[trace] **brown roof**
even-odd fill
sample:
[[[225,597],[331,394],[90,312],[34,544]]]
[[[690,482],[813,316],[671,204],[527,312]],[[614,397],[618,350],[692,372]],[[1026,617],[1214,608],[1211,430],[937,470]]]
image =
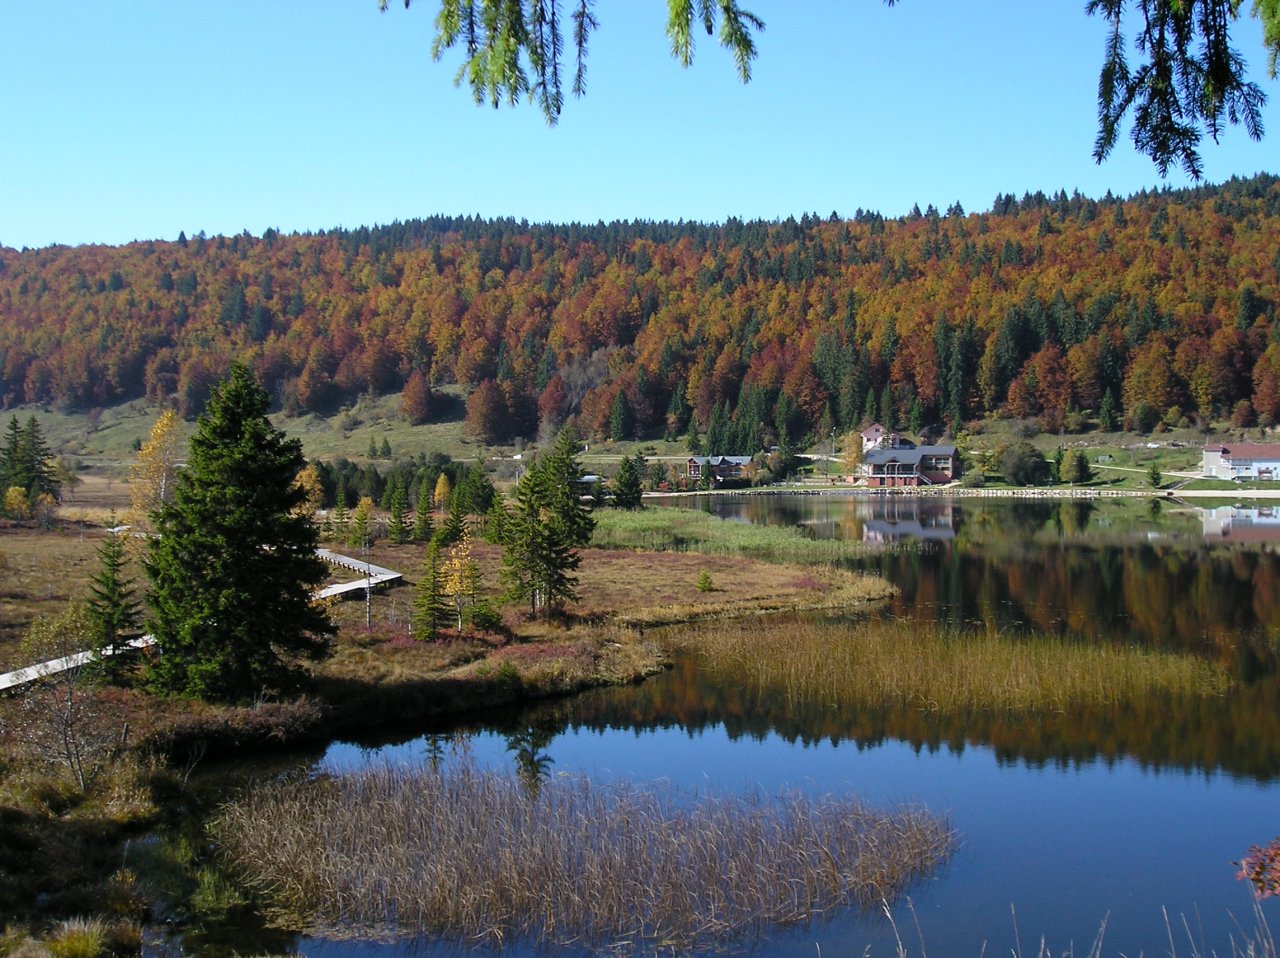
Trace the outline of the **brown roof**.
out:
[[[1280,443],[1234,443],[1232,444],[1223,444],[1219,447],[1206,447],[1210,450],[1220,448],[1225,456],[1232,459],[1265,459],[1280,460]]]

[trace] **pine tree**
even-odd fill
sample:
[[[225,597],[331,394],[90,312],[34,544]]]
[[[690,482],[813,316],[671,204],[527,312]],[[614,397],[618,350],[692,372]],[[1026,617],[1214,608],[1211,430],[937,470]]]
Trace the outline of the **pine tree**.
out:
[[[393,476],[389,510],[390,516],[387,529],[388,538],[392,543],[401,544],[408,540],[410,532],[407,523],[408,500],[402,474],[398,473]]]
[[[98,550],[99,570],[91,577],[90,596],[85,605],[94,629],[93,650],[98,653],[96,670],[105,680],[115,682],[121,675],[124,660],[119,654],[113,654],[125,639],[135,632],[140,614],[140,606],[124,573],[126,559],[123,535],[111,532]],[[110,527],[116,527],[116,517],[113,511],[110,517]]]
[[[16,416],[12,416],[6,430],[3,447],[0,451],[0,489],[7,490],[15,488],[22,490],[29,504],[34,502],[44,494],[57,501],[60,494],[60,485],[52,462],[52,458],[37,419],[32,415],[24,426],[20,426]]]
[[[335,495],[335,504],[330,519],[329,537],[335,542],[342,543],[347,541],[349,534],[350,517],[346,497],[345,484],[339,479]]]
[[[1119,427],[1119,417],[1112,389],[1107,389],[1103,397],[1099,411],[1099,429],[1103,432],[1115,432]]]
[[[21,426],[16,415],[12,415],[6,427],[3,447],[0,451],[0,490],[6,491],[11,488],[17,487],[25,492],[25,487],[21,481],[21,470],[19,466],[19,447],[21,439]]]
[[[373,533],[372,516],[374,505],[371,497],[365,496],[360,499],[352,516],[346,540],[348,546],[355,548],[361,548],[370,544],[374,537]]]
[[[642,461],[638,458],[624,457],[618,471],[613,480],[613,502],[616,507],[626,509],[635,509],[642,508],[642,491],[639,467]]]
[[[427,547],[422,567],[422,576],[415,585],[413,609],[411,622],[413,633],[419,641],[435,641],[447,621],[448,611],[442,592],[442,563],[440,549],[434,542]]]
[[[242,701],[284,686],[292,677],[292,657],[322,658],[328,651],[327,637],[334,629],[323,611],[311,602],[311,592],[327,575],[325,564],[316,554],[317,532],[312,519],[295,513],[304,495],[294,481],[305,465],[300,441],[286,438],[266,417],[270,399],[243,365],[236,363],[226,381],[214,391],[191,440],[187,466],[177,477],[172,502],[157,512],[157,536],[151,540],[144,566],[151,585],[148,626],[161,653],[150,669],[151,680],[160,690],[222,701]]]
[[[502,575],[510,597],[529,601],[531,614],[549,613],[568,601],[577,601],[577,570],[580,560],[578,550],[589,542],[596,522],[581,502],[575,487],[581,473],[576,457],[577,437],[567,430],[562,432],[551,452],[533,462],[516,487],[513,506],[501,520],[503,546]]]
[[[424,496],[420,494],[418,504],[416,509],[412,537],[415,542],[427,542],[432,539],[434,532],[434,524],[431,511],[424,500]]]

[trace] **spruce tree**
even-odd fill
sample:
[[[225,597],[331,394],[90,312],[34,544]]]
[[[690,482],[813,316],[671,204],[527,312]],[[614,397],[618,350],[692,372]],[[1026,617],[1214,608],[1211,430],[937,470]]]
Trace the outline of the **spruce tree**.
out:
[[[411,622],[413,634],[419,641],[434,641],[448,622],[449,610],[443,593],[442,582],[444,573],[440,547],[432,542],[427,548],[422,567],[422,574],[414,588],[413,612]]]
[[[624,457],[618,471],[613,480],[613,502],[616,507],[626,509],[637,509],[642,507],[642,491],[640,475],[640,458]]]
[[[105,680],[115,682],[121,675],[124,659],[116,653],[123,641],[136,632],[140,614],[140,606],[124,573],[126,562],[124,537],[118,533],[109,533],[97,552],[100,569],[91,577],[90,596],[86,604],[87,612],[93,627],[93,650],[98,653],[96,670]],[[116,517],[113,511],[110,518],[110,527],[116,527]]]
[[[577,601],[577,570],[580,560],[578,549],[589,543],[595,524],[594,519],[579,499],[576,484],[582,472],[576,458],[577,437],[568,430],[562,432],[551,452],[533,462],[516,487],[513,506],[501,520],[503,546],[502,575],[511,597],[529,601],[531,614],[549,613],[568,601]]]
[[[409,539],[410,531],[407,523],[408,499],[405,488],[402,474],[397,472],[392,479],[389,508],[390,517],[388,522],[387,531],[388,539],[395,544],[402,544]]]
[[[432,539],[434,532],[434,524],[431,511],[424,495],[420,493],[415,514],[412,537],[415,542],[427,542]]]
[[[148,625],[161,653],[151,668],[151,681],[160,690],[220,701],[243,701],[282,687],[292,678],[292,659],[300,655],[317,660],[329,652],[327,637],[334,629],[323,611],[311,602],[311,592],[326,576],[326,566],[316,554],[318,534],[311,517],[294,513],[305,495],[294,481],[305,465],[300,441],[286,438],[266,417],[270,399],[243,365],[236,363],[226,381],[214,391],[191,440],[187,466],[177,477],[173,501],[156,512],[157,536],[151,540],[144,566],[151,584]]]

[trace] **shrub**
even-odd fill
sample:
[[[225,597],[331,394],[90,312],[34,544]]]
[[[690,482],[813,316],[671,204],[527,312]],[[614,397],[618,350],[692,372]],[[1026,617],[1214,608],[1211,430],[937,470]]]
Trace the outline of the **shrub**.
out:
[[[106,927],[100,920],[70,919],[59,924],[45,944],[52,958],[96,958],[106,952]]]
[[[1001,473],[1007,482],[1016,485],[1029,485],[1041,483],[1047,479],[1050,465],[1033,445],[1023,439],[1009,444],[1002,448],[998,454],[998,463]]]
[[[714,588],[710,574],[707,570],[703,570],[700,574],[697,584],[698,591],[702,593],[710,593]]]

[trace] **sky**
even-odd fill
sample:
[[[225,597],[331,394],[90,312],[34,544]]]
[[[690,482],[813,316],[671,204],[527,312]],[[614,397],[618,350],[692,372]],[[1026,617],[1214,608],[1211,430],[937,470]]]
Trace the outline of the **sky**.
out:
[[[378,10],[376,0],[149,0],[0,1],[0,34],[7,38],[0,64],[0,245],[17,248],[175,238],[179,235],[310,231],[384,223],[441,213],[561,223],[621,219],[719,221],[875,210],[894,217],[918,205],[987,210],[998,193],[1077,191],[1092,197],[1188,183],[1177,172],[1164,179],[1125,137],[1100,167],[1091,157],[1096,128],[1096,85],[1107,25],[1083,14],[1084,0],[906,0],[890,9],[878,0],[748,0],[743,5],[766,20],[750,84],[739,83],[730,56],[702,34],[688,70],[669,56],[663,0],[597,0],[585,98],[567,98],[560,124],[549,128],[536,106],[480,107],[453,82],[461,57],[430,58],[436,0]],[[1271,99],[1263,119],[1271,135],[1254,144],[1239,127],[1203,147],[1207,181],[1276,171],[1280,154],[1280,83],[1266,77],[1260,24],[1247,16],[1235,25],[1235,42]]]

